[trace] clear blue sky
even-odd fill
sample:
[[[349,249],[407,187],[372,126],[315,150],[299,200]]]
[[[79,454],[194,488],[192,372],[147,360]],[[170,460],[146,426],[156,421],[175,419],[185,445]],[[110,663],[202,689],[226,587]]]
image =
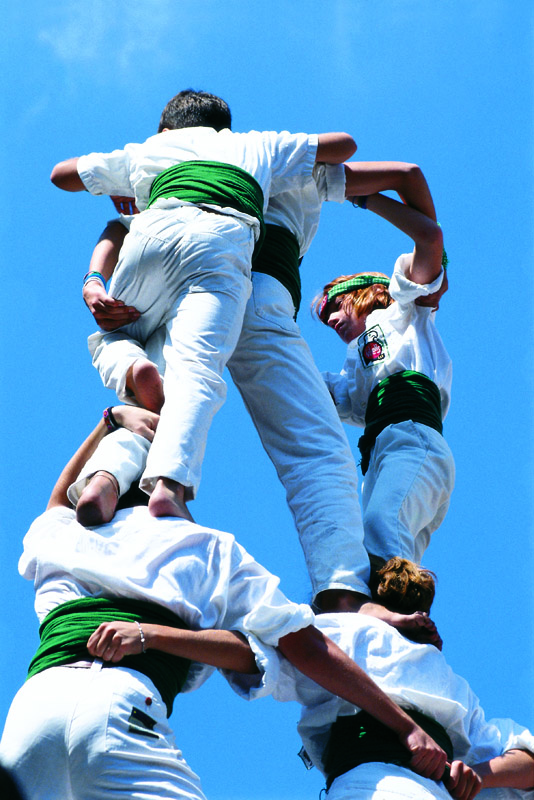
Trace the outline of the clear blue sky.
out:
[[[2,317],[2,555],[4,608],[0,631],[0,720],[23,678],[38,639],[30,586],[18,576],[16,567],[25,530],[44,507],[59,469],[113,399],[100,385],[84,343],[93,326],[81,298],[81,283],[95,239],[113,212],[108,199],[58,192],[47,179],[54,162],[93,150],[106,151],[154,133],[162,106],[180,89],[191,87],[221,94],[232,106],[235,129],[347,130],[357,139],[359,160],[396,159],[420,163],[433,192],[450,259],[450,289],[439,312],[438,325],[454,363],[453,403],[444,429],[457,463],[457,481],[447,519],[433,539],[424,562],[440,576],[435,614],[452,667],[469,679],[490,716],[509,716],[533,728],[533,416],[533,247],[532,224],[533,112],[532,5],[526,0],[448,0],[292,0],[152,0],[67,2],[24,0],[5,9],[2,63],[3,174],[7,180],[3,226]],[[198,692],[176,703],[173,722],[186,758],[200,774],[211,800],[273,797],[298,799],[317,795],[323,781],[317,773],[307,773],[296,758],[298,706],[241,702],[217,676]],[[281,577],[283,591],[296,601],[309,598],[307,574],[282,490],[233,387],[210,435],[201,491],[191,510],[199,522],[232,532],[261,561]],[[309,300],[329,277],[368,268],[388,271],[410,242],[387,224],[347,205],[325,208],[320,232],[302,267],[304,300]],[[299,321],[321,369],[340,368],[345,348],[330,331],[312,321],[304,302]],[[348,429],[355,448],[359,430]]]

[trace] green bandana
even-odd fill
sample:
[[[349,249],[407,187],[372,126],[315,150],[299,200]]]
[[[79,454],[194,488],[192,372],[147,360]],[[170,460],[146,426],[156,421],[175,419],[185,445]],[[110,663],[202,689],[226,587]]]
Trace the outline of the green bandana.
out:
[[[321,319],[327,306],[335,297],[355,289],[365,288],[374,285],[383,285],[388,287],[390,283],[390,279],[386,277],[380,277],[364,274],[347,280],[333,286],[323,298],[319,311],[319,316]]]

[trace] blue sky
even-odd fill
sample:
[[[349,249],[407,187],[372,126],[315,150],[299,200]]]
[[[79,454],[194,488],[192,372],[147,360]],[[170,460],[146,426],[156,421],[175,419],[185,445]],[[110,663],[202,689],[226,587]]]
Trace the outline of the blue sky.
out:
[[[56,161],[94,150],[110,150],[154,133],[162,107],[179,89],[191,87],[219,93],[231,104],[235,129],[348,130],[358,142],[357,160],[394,159],[416,162],[423,168],[434,196],[450,260],[450,290],[442,302],[437,323],[454,363],[453,401],[444,429],[456,459],[457,477],[449,514],[431,544],[424,562],[440,577],[434,613],[452,667],[469,679],[490,716],[509,716],[534,728],[532,689],[533,637],[533,508],[532,365],[533,11],[530,3],[492,0],[328,0],[270,0],[132,0],[128,3],[90,0],[83,4],[24,0],[6,10],[2,68],[3,168],[8,196],[2,220],[4,265],[1,285],[4,333],[1,354],[3,376],[2,555],[4,596],[0,657],[0,719],[23,678],[38,639],[30,586],[18,576],[16,567],[25,530],[44,507],[60,468],[114,398],[100,386],[84,345],[93,323],[81,300],[81,284],[95,240],[113,211],[108,199],[59,192],[47,179]],[[305,772],[295,755],[300,746],[295,730],[298,708],[265,701],[245,705],[216,677],[198,692],[176,702],[173,723],[186,758],[199,773],[211,800],[250,797],[305,798],[320,792],[321,776]],[[211,430],[200,493],[191,510],[198,522],[232,532],[263,563],[280,576],[285,593],[297,601],[309,598],[307,574],[282,490],[235,390],[230,387],[228,400]],[[370,268],[390,271],[397,255],[410,247],[405,237],[382,221],[346,205],[325,208],[319,233],[302,266],[304,302],[334,275]],[[312,320],[304,303],[298,320],[321,369],[336,369],[343,363],[344,345]],[[359,430],[347,430],[355,449]]]

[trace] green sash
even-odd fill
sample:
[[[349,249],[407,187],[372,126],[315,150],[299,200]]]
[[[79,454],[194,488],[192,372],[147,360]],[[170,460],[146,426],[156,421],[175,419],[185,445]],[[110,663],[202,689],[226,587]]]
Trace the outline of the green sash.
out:
[[[299,309],[301,300],[301,283],[299,266],[300,260],[300,248],[296,237],[287,229],[281,226],[267,223],[265,238],[257,256],[253,260],[253,271],[270,275],[277,280],[290,292],[295,310],[295,319]]]
[[[90,597],[67,602],[53,609],[42,622],[39,630],[41,643],[29,667],[27,679],[50,667],[63,665],[90,658],[86,645],[88,639],[101,623],[117,620],[165,625],[183,629],[187,627],[181,619],[163,607],[147,602],[122,598],[107,599]],[[160,693],[170,715],[172,711],[174,697],[179,693],[186,679],[191,660],[150,649],[146,654],[126,656],[117,665],[107,661],[107,666],[119,666],[139,671],[150,678]]]
[[[338,717],[331,728],[328,742],[322,758],[327,780],[326,786],[327,792],[335,778],[361,764],[372,762],[383,762],[409,768],[412,755],[402,744],[394,732],[365,711],[361,711],[355,715]],[[405,709],[406,713],[446,752],[449,761],[453,760],[453,748],[451,740],[446,730],[440,723],[418,711]]]
[[[217,162],[197,160],[184,162],[168,168],[159,174],[153,181],[147,208],[151,207],[157,199],[173,197],[196,204],[206,204],[232,208],[255,218],[260,221],[260,237],[257,247],[263,240],[265,233],[263,214],[264,197],[262,189],[254,177],[244,170],[234,165]]]
[[[366,473],[369,463],[371,451],[377,437],[388,425],[410,420],[429,426],[442,434],[443,430],[441,408],[441,399],[438,387],[433,381],[422,373],[406,370],[394,374],[382,380],[372,391],[368,401],[365,418],[366,428],[358,443],[362,458],[361,464],[362,474]]]

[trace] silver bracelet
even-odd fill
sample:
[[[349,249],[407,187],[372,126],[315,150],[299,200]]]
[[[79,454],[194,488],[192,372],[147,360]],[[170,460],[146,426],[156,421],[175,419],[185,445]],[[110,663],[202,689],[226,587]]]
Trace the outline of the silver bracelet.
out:
[[[141,638],[142,652],[144,654],[146,653],[145,642],[146,642],[144,634],[141,626],[139,622],[137,620],[135,621],[138,627],[140,638]]]

